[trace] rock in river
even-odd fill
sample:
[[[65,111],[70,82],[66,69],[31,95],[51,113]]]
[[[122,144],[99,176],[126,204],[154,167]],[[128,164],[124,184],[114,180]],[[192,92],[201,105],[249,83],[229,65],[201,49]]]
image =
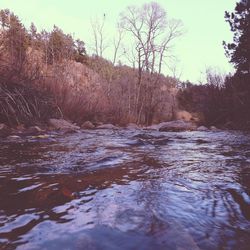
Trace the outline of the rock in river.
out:
[[[140,129],[140,128],[137,124],[133,123],[129,123],[126,127],[128,129]]]
[[[70,122],[63,119],[49,119],[49,125],[56,129],[68,131],[74,131],[79,129],[81,128],[75,125]]]
[[[41,128],[37,126],[33,126],[31,127],[30,127],[26,129],[19,130],[18,133],[19,134],[27,136],[28,135],[36,135],[40,134],[44,132],[45,131],[41,129]]]
[[[193,131],[197,129],[197,127],[194,123],[190,122],[188,122],[181,120],[176,120],[178,121],[172,121],[163,123],[162,122],[160,127],[159,125],[159,131],[170,132],[174,132],[189,131]]]
[[[95,126],[92,122],[88,121],[85,121],[81,126],[82,129],[94,129],[95,127]]]
[[[219,131],[221,130],[214,126],[211,126],[210,129],[211,130],[215,132]]]
[[[98,125],[97,129],[117,129],[119,128],[112,124],[104,124],[99,126]]]
[[[197,131],[208,131],[209,129],[208,128],[204,126],[201,126],[197,128]]]

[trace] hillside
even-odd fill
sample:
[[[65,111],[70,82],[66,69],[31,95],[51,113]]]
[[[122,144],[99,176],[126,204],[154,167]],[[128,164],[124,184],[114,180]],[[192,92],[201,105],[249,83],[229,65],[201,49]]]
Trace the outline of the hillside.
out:
[[[55,26],[51,32],[38,32],[33,23],[28,31],[16,15],[8,10],[2,10],[0,14],[1,33],[0,40],[1,47],[0,54],[0,84],[1,88],[0,103],[0,122],[13,126],[24,124],[28,126],[43,123],[53,117],[63,117],[79,124],[87,120],[95,122],[107,122],[121,124],[135,123],[140,124],[150,124],[173,119],[177,105],[175,96],[177,92],[176,88],[177,80],[158,73],[143,71],[138,76],[138,68],[132,68],[123,64],[115,65],[101,57],[87,55],[84,42],[78,39],[74,40],[71,35],[67,34]]]

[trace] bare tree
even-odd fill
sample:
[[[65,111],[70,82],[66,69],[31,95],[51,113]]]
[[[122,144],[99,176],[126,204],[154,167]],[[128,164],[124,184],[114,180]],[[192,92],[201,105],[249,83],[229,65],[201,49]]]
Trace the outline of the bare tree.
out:
[[[220,69],[211,67],[207,67],[205,70],[205,75],[206,81],[208,85],[211,85],[218,88],[222,88],[224,85],[226,77],[226,74],[221,71]]]
[[[140,67],[144,70],[153,73],[157,72],[161,73],[162,65],[166,57],[166,53],[170,50],[173,40],[174,40],[183,34],[183,28],[181,20],[168,20],[165,10],[156,2],[150,2],[152,3],[145,4],[141,7],[133,6],[129,6],[125,11],[121,13],[121,24],[122,28],[128,32],[135,41],[135,49],[137,53],[141,60],[138,59],[138,63],[140,60],[140,65],[137,66]]]
[[[134,6],[129,6],[125,11],[120,14],[121,22],[121,26],[134,41],[134,49],[136,57],[136,61],[138,72],[138,79],[136,91],[135,108],[137,116],[137,123],[141,122],[142,111],[145,110],[149,113],[155,109],[154,98],[154,92],[159,80],[159,75],[162,71],[162,67],[168,56],[168,52],[171,52],[172,42],[183,34],[182,22],[178,20],[168,20],[165,10],[156,2],[151,2],[140,7]],[[152,119],[145,118],[150,123]],[[149,117],[154,117],[151,113]],[[145,77],[143,78],[143,72]]]
[[[94,40],[94,52],[97,56],[102,57],[104,52],[108,47],[108,44],[106,36],[104,31],[106,19],[106,14],[104,14],[101,20],[97,18],[95,20],[91,20],[91,24],[93,32]]]
[[[113,39],[114,51],[113,59],[112,62],[114,66],[116,62],[119,57],[118,53],[121,46],[121,42],[124,36],[124,32],[122,31],[124,31],[119,23],[118,24],[117,26],[118,36]],[[123,53],[124,55],[124,52]]]

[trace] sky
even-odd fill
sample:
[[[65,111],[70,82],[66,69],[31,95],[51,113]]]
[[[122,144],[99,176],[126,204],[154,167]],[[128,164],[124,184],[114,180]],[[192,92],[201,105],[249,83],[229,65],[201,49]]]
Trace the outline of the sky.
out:
[[[188,80],[194,82],[198,82],[203,79],[205,70],[210,67],[215,68],[223,73],[233,72],[233,67],[228,62],[222,44],[223,40],[230,42],[233,37],[228,24],[224,19],[224,11],[233,11],[237,0],[154,0],[158,3],[165,9],[169,18],[180,19],[183,23],[185,30],[185,34],[175,42],[174,53],[176,57],[176,70],[177,74],[183,81]],[[27,28],[32,21],[37,26],[39,30],[43,28],[47,30],[51,30],[54,24],[61,28],[65,33],[69,33],[82,40],[86,43],[87,51],[91,52],[91,46],[93,43],[93,35],[91,29],[91,19],[102,17],[105,12],[106,20],[105,33],[112,39],[115,35],[115,26],[121,12],[129,5],[141,5],[151,1],[139,0],[40,0],[0,0],[0,9],[7,8],[16,13]],[[167,69],[163,73],[171,75],[173,73]],[[110,55],[107,49],[106,58]]]

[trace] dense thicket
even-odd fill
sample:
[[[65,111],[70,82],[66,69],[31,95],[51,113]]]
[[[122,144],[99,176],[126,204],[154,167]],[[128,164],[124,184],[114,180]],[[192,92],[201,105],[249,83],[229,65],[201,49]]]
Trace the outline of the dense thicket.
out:
[[[51,91],[53,87],[48,84],[55,79],[55,75],[48,73],[54,71],[47,66],[61,63],[66,60],[74,60],[84,62],[86,54],[84,43],[79,40],[75,40],[69,35],[65,35],[60,29],[55,26],[51,32],[42,31],[40,34],[33,23],[28,31],[16,15],[7,9],[0,11],[0,122],[8,123],[9,125],[13,125],[22,123],[26,124],[39,123],[45,121],[50,117],[57,116],[61,113],[60,91],[56,92]]]
[[[39,73],[35,64],[31,64],[27,56],[27,51],[30,44],[31,38],[17,16],[16,16],[8,10],[0,10],[0,26],[1,24],[0,33],[0,121],[10,125],[23,124],[36,124],[58,113],[58,109],[50,93],[39,86],[35,86],[33,83],[39,79]]]
[[[175,102],[175,88],[177,81],[176,79],[170,77],[166,77],[160,74],[153,74],[145,72],[144,71],[141,77],[140,84],[138,84],[138,69],[129,67],[124,65],[113,66],[112,63],[104,59],[97,57],[92,57],[88,59],[88,66],[100,75],[102,82],[101,87],[103,95],[103,99],[99,100],[101,108],[102,121],[124,124],[131,122],[142,124],[151,124],[154,122],[158,122],[173,119],[174,111],[178,105]],[[138,111],[138,105],[140,108]]]
[[[249,79],[246,75],[237,75],[226,78],[222,85],[218,86],[210,82],[204,85],[197,85],[189,84],[178,93],[178,99],[180,107],[187,110],[191,112],[198,112],[204,114],[205,125],[217,125],[217,126],[235,129],[250,129],[250,102],[249,93],[250,95]]]

